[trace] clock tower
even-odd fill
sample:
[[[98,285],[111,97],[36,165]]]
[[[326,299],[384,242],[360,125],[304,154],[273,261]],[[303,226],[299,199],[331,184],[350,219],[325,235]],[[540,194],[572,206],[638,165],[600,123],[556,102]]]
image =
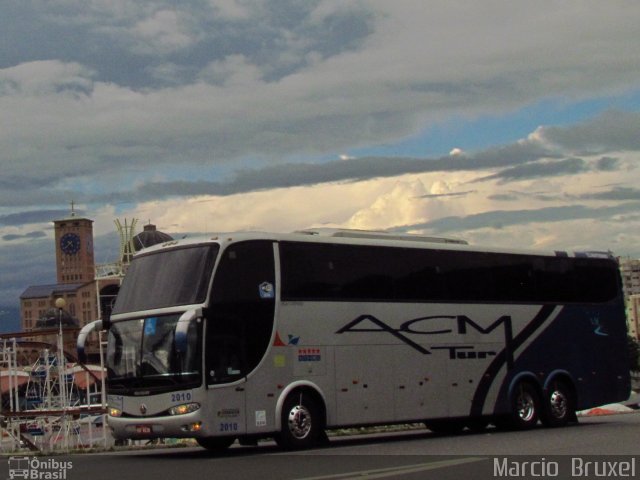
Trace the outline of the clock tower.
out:
[[[95,276],[95,266],[93,244],[93,221],[86,218],[77,217],[72,205],[72,211],[68,218],[54,221],[57,281],[58,284],[79,284],[93,281]]]

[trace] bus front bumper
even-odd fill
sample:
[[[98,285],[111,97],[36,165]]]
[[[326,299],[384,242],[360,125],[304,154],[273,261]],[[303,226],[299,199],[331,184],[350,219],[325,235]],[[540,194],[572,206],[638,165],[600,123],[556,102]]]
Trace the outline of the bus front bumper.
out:
[[[173,416],[151,417],[144,418],[140,417],[117,417],[109,415],[107,421],[115,439],[149,439],[166,437],[189,438],[204,436],[203,425],[199,412],[194,412],[189,414]]]

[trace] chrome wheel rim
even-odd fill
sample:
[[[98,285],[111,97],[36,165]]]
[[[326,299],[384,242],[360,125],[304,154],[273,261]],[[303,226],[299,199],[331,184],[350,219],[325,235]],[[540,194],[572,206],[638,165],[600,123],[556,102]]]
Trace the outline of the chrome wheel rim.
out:
[[[288,428],[293,437],[299,440],[305,439],[310,433],[312,428],[311,415],[308,409],[302,405],[295,405],[290,411],[288,417]]]
[[[525,422],[531,422],[535,416],[536,412],[535,405],[535,401],[532,395],[525,391],[520,391],[517,400],[517,412],[520,419]]]
[[[566,395],[561,391],[553,391],[550,397],[550,410],[552,415],[556,418],[563,418],[567,415],[568,401]]]

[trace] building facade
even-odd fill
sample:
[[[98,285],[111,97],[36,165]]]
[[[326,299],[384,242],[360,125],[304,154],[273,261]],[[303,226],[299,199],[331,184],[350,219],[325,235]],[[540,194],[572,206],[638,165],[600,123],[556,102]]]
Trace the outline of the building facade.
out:
[[[619,262],[625,296],[629,297],[632,295],[640,295],[640,259],[624,258],[620,258]]]
[[[626,257],[621,257],[619,262],[627,310],[627,315],[629,334],[635,338],[640,340],[640,260]]]
[[[627,317],[629,329],[629,335],[638,340],[640,340],[640,294],[635,295],[631,295],[627,300]]]
[[[101,290],[111,291],[119,285],[119,279],[103,282],[96,281],[96,267],[94,257],[93,230],[93,220],[77,216],[73,210],[67,218],[52,221],[54,225],[54,243],[56,263],[56,284],[30,286],[20,295],[21,317],[21,329],[25,332],[55,326],[56,309],[62,316],[62,309],[70,322],[66,326],[81,327],[101,317],[99,305]],[[55,305],[60,298],[65,306],[61,309]],[[54,325],[47,325],[48,321]]]
[[[93,221],[89,219],[76,217],[73,211],[70,217],[62,220],[54,220],[54,234],[56,258],[57,284],[82,284],[94,280],[95,274],[95,267],[93,241]]]

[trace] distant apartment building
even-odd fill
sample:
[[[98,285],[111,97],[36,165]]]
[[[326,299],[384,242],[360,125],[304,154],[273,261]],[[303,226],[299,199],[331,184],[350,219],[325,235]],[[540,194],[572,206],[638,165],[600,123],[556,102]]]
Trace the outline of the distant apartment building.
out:
[[[640,295],[640,259],[624,258],[624,257],[620,259],[620,269],[622,277],[625,294],[626,298],[632,295]]]
[[[635,338],[640,340],[640,295],[632,295],[628,298],[627,305],[628,305],[627,312],[627,316],[629,328],[629,334]]]
[[[631,258],[621,257],[619,261],[627,310],[627,316],[630,335],[637,339],[639,338],[640,330],[640,260]]]

